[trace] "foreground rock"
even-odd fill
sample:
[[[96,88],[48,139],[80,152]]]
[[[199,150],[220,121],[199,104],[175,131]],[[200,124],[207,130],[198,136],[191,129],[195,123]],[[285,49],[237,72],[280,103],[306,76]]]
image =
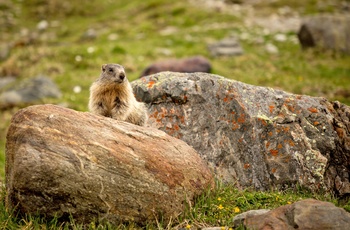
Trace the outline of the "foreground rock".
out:
[[[140,77],[141,77],[161,72],[166,71],[179,72],[184,73],[188,73],[201,72],[210,73],[211,71],[211,65],[209,61],[205,57],[199,56],[192,56],[194,57],[190,57],[181,59],[171,59],[154,63],[144,69]]]
[[[337,102],[330,102],[325,99],[301,95],[296,95],[269,88],[253,86],[214,75],[201,73],[189,74],[184,74],[165,72],[140,79],[133,82],[135,93],[137,98],[149,104],[150,122],[156,127],[175,137],[183,140],[196,149],[202,157],[214,167],[217,175],[227,181],[235,184],[239,187],[254,187],[260,190],[268,190],[272,187],[286,187],[298,184],[313,190],[323,189],[330,190],[339,195],[345,195],[350,193],[349,173],[350,165],[350,107]]]
[[[246,215],[243,225],[246,229],[273,229],[277,230],[308,229],[348,230],[350,225],[350,213],[347,213],[344,209],[336,207],[333,203],[319,201],[312,199],[307,199],[288,205],[283,206],[262,214]]]
[[[310,17],[304,19],[298,34],[299,40],[303,48],[310,47],[321,47],[321,48],[339,51],[350,54],[350,16],[346,15],[319,15]]]
[[[101,221],[106,220],[113,223],[131,220],[138,222],[149,221],[162,214],[165,220],[182,212],[186,202],[193,200],[194,196],[199,195],[203,190],[212,186],[212,175],[206,166],[195,151],[182,141],[167,135],[163,132],[155,129],[142,127],[87,113],[78,112],[52,105],[30,106],[15,113],[8,131],[6,147],[6,202],[8,209],[16,208],[23,214],[40,214],[47,217],[57,216],[63,220],[71,214],[76,221],[89,223],[93,218]]]

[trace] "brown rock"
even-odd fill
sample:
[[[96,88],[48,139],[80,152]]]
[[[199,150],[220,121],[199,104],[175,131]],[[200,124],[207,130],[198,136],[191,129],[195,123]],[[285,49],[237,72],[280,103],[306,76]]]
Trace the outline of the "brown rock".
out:
[[[142,73],[140,77],[141,77],[161,72],[165,71],[180,72],[186,73],[203,72],[209,73],[211,70],[211,65],[209,61],[205,58],[201,56],[193,56],[195,57],[191,57],[182,59],[173,59],[157,62],[147,67]]]
[[[165,72],[146,77],[133,82],[134,91],[137,98],[149,104],[150,122],[156,127],[175,137],[183,140],[196,149],[199,154],[214,167],[217,176],[240,187],[254,187],[260,190],[269,190],[271,186],[281,188],[292,186],[298,184],[315,191],[321,188],[332,191],[339,195],[350,194],[349,174],[350,170],[350,107],[338,102],[330,102],[323,98],[292,94],[270,88],[254,86],[231,80],[215,75],[202,73],[186,74]]]
[[[52,105],[29,106],[15,114],[8,131],[6,146],[6,204],[8,208],[15,208],[23,214],[40,214],[47,217],[57,216],[61,219],[69,218],[70,213],[77,222],[88,222],[94,219],[114,222],[133,220],[137,222],[149,221],[162,215],[165,220],[177,215],[183,211],[185,199],[190,201],[205,189],[213,185],[213,178],[211,173],[195,151],[182,141],[169,136],[161,131],[150,128],[142,127],[87,113],[79,112]]]
[[[332,230],[345,230],[349,229],[350,223],[350,214],[343,209],[336,207],[333,203],[319,201],[312,199],[307,199],[288,205],[282,206],[264,214],[251,216],[247,215],[244,224],[247,229],[264,229],[285,230],[300,229],[319,230],[323,229]]]

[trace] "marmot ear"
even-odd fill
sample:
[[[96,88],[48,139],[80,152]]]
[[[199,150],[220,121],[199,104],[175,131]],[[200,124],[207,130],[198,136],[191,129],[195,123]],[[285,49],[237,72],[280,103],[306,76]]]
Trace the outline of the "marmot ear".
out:
[[[108,64],[103,64],[101,68],[104,73],[107,65]]]

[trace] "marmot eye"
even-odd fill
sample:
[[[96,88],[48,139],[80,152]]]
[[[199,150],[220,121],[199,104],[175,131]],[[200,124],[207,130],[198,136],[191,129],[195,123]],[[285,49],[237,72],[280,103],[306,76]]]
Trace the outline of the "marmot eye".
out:
[[[109,68],[108,70],[111,74],[113,72],[113,68]]]

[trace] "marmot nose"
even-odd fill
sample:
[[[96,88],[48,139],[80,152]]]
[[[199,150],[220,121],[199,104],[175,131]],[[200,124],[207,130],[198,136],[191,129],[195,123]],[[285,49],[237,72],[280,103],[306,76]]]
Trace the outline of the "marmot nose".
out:
[[[124,73],[120,73],[119,77],[122,81],[125,77],[125,74]]]

